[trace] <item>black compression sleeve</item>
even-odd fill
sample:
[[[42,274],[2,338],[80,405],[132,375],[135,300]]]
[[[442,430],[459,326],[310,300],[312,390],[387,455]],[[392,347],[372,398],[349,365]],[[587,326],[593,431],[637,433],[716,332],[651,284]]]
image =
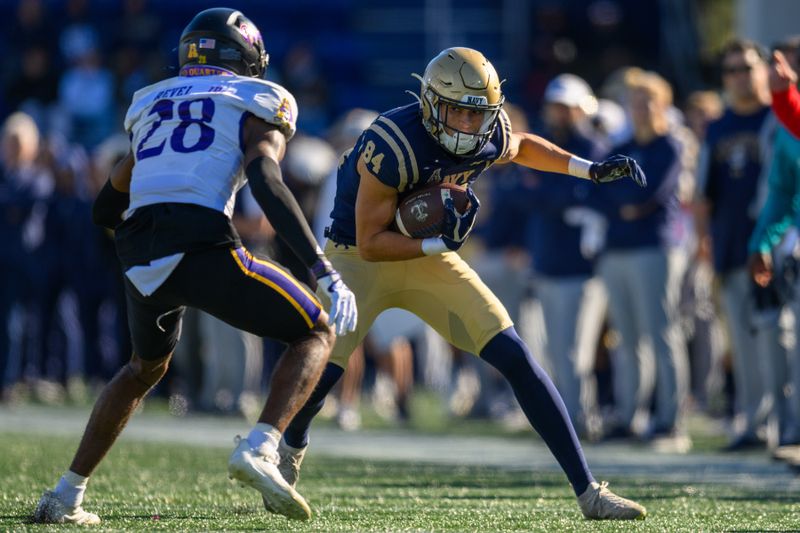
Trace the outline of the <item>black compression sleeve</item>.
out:
[[[92,212],[93,222],[97,225],[112,229],[122,222],[122,214],[128,208],[130,200],[130,193],[121,192],[113,187],[109,179],[102,188],[94,202]]]
[[[297,256],[309,269],[321,260],[321,251],[296,199],[283,181],[279,165],[272,159],[268,157],[257,157],[244,169],[253,195],[279,236],[285,241]]]

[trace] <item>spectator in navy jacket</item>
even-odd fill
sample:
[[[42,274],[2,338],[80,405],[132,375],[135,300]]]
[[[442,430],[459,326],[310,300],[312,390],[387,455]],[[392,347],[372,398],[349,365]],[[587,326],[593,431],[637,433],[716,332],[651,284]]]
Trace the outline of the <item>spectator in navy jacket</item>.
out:
[[[536,292],[542,306],[546,336],[546,353],[552,367],[555,381],[575,426],[580,430],[587,431],[587,419],[593,412],[591,377],[593,368],[593,351],[581,351],[581,335],[597,329],[587,327],[581,320],[590,293],[589,284],[593,274],[593,257],[597,250],[592,248],[591,234],[602,230],[602,216],[586,207],[593,184],[579,180],[565,180],[560,174],[531,172],[533,179],[520,199],[529,213],[525,234],[527,247],[532,257]],[[571,74],[562,74],[553,79],[546,87],[544,98],[542,135],[573,153],[592,160],[601,155],[602,148],[587,136],[587,112],[596,109],[596,100],[590,87],[583,79]]]
[[[678,415],[687,393],[688,367],[685,351],[670,302],[677,302],[679,276],[670,275],[667,246],[670,224],[678,209],[677,192],[681,175],[687,171],[690,135],[677,133],[668,119],[672,101],[672,90],[668,83],[656,73],[637,70],[626,76],[627,102],[634,134],[632,139],[614,148],[614,152],[629,154],[639,162],[648,177],[648,188],[630,187],[618,182],[603,190],[595,189],[608,220],[608,230],[605,250],[598,263],[598,270],[608,290],[610,318],[613,326],[619,333],[621,342],[613,360],[617,426],[612,432],[625,434],[631,431],[635,415],[647,413],[656,392],[654,417],[645,427],[645,433],[657,446],[668,445],[672,451],[687,451],[690,444],[687,437],[678,432]]]
[[[761,406],[764,390],[758,359],[768,357],[774,361],[786,356],[779,342],[780,333],[776,314],[777,298],[773,286],[757,287],[747,273],[748,243],[766,194],[769,154],[777,122],[770,111],[768,72],[764,52],[752,41],[737,40],[730,43],[722,50],[720,62],[727,106],[721,118],[709,125],[698,176],[697,228],[701,254],[712,256],[714,269],[721,282],[723,306],[729,326],[735,393],[735,408],[734,435],[727,448],[732,451],[760,445],[756,433],[763,417]]]

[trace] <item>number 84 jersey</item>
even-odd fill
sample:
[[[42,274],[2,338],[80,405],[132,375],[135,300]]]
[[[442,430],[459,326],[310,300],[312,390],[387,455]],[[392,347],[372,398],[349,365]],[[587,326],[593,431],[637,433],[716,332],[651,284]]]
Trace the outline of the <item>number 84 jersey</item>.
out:
[[[243,160],[243,127],[248,116],[255,116],[278,127],[289,141],[296,131],[297,106],[294,97],[281,86],[267,81],[248,77],[213,75],[209,76],[180,76],[165,80],[137,91],[125,118],[125,129],[129,133],[135,162],[131,182],[129,215],[138,207],[167,202],[196,204],[220,211],[231,217],[237,191],[244,185]]]

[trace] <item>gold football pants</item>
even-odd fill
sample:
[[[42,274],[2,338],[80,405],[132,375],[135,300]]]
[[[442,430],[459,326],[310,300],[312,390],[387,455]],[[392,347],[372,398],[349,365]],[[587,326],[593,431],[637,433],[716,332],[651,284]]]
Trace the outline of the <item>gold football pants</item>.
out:
[[[460,256],[453,252],[403,261],[385,262],[367,262],[360,257],[356,247],[336,246],[329,240],[325,253],[346,284],[355,293],[358,309],[358,325],[355,332],[337,338],[330,361],[345,368],[350,355],[366,335],[377,316],[384,310],[395,307],[405,309],[415,314],[431,326],[449,342],[464,351],[477,355],[495,335],[514,324],[500,301]],[[320,290],[319,295],[327,306],[331,302]]]

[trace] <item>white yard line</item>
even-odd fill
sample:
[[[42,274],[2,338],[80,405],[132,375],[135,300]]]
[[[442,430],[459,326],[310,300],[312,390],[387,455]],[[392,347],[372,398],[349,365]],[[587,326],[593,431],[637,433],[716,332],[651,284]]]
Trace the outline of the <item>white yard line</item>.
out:
[[[536,439],[470,436],[425,435],[399,431],[372,431],[348,432],[327,428],[312,430],[310,453],[336,457],[487,466],[549,472],[558,471],[559,467],[545,446]],[[660,454],[641,446],[616,445],[589,445],[584,448],[589,462],[596,477],[613,481],[632,478],[657,482],[699,483],[706,482],[735,484],[742,487],[784,491],[800,491],[800,478],[792,473],[785,465],[771,461],[766,452],[745,454],[694,453],[686,455]],[[232,448],[235,434],[244,434],[250,427],[243,419],[200,416],[175,417],[165,414],[136,415],[122,436],[127,440],[171,442]],[[53,408],[25,405],[0,408],[0,431],[41,434],[79,435],[88,419],[89,409]]]

